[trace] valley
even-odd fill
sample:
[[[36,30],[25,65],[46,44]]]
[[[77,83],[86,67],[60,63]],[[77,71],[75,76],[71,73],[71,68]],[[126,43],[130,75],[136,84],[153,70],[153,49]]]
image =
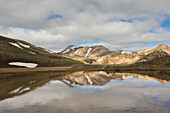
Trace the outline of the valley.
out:
[[[170,0],[79,0],[0,0],[0,91],[0,113],[170,113],[170,6]]]
[[[103,46],[98,45],[89,47],[85,47],[69,46],[60,52],[59,53],[55,53],[49,50],[44,49],[36,46],[24,41],[9,38],[0,36],[0,47],[1,45],[0,52],[0,76],[12,76],[16,74],[28,73],[51,72],[64,72],[68,71],[72,72],[79,71],[123,71],[160,71],[170,72],[170,46],[162,44],[154,48],[149,49],[141,50],[137,52],[129,52],[121,50],[111,51],[107,48]]]

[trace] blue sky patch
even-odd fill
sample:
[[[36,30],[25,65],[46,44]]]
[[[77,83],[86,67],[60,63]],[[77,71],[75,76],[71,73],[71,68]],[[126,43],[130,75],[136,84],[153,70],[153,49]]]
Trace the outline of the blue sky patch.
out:
[[[12,27],[22,29],[35,30],[39,30],[41,28],[37,27],[33,27],[23,26],[14,26]]]
[[[49,16],[47,20],[49,20],[57,18],[62,18],[62,16],[57,14],[52,14],[54,15]]]
[[[145,19],[146,18],[141,18],[135,17],[137,18],[124,19],[120,19],[121,22],[125,22],[132,23],[135,21],[144,21]]]
[[[132,19],[126,20],[123,19],[119,21],[124,22],[133,23],[133,20]]]
[[[102,41],[98,41],[86,40],[82,40],[84,41],[76,42],[75,45],[88,44],[95,44],[93,43],[97,44],[101,42]]]
[[[148,32],[156,34],[157,33],[155,29],[152,29],[148,31]]]
[[[162,22],[161,27],[167,29],[169,32],[170,30],[170,15],[167,19]]]
[[[163,41],[161,42],[153,42],[148,44],[148,48],[153,47],[155,47],[161,44],[170,45],[170,41]]]
[[[82,87],[78,87],[74,89],[85,92],[89,92],[102,91],[102,88],[92,87],[84,87],[86,88]]]

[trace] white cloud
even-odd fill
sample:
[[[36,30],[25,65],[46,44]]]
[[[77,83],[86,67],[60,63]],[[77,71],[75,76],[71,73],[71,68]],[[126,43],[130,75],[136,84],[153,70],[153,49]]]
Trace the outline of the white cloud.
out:
[[[155,3],[155,0],[149,0],[145,2],[141,0],[101,0],[75,0],[71,1],[65,0],[28,0],[30,1],[22,0],[1,0],[0,3],[0,34],[8,36],[15,38],[24,40],[43,47],[54,50],[60,50],[71,44],[72,45],[78,42],[89,41],[94,42],[90,44],[91,45],[97,44],[95,42],[100,42],[99,44],[103,45],[112,49],[118,49],[125,48],[129,49],[137,47],[141,48],[145,48],[148,43],[166,41],[170,41],[170,31],[161,28],[161,22],[166,19],[166,15],[170,14],[169,0],[157,0]],[[61,16],[61,18],[53,18],[49,20],[47,19],[52,15],[56,15],[56,14]],[[157,33],[151,33],[147,31],[153,30]],[[119,20],[127,20],[127,22],[123,22]],[[17,26],[24,26],[22,27],[15,27]],[[90,45],[87,42],[87,44],[82,45]],[[128,22],[129,19],[132,22]]]
[[[56,34],[54,35],[47,31],[42,29],[38,30],[34,30],[19,28],[10,28],[6,29],[2,27],[0,27],[0,31],[4,33],[5,35],[6,36],[7,36],[18,39],[22,39],[22,40],[31,42],[31,43],[36,45],[39,46],[50,49],[50,48],[55,50],[59,50],[55,48],[60,48],[63,44],[64,43],[67,41],[62,34]]]

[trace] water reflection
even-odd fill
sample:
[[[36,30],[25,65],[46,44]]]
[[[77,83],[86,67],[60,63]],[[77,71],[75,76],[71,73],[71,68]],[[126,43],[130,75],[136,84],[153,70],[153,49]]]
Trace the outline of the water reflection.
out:
[[[86,113],[95,112],[99,113],[108,112],[156,112],[161,112],[168,113],[170,109],[170,84],[168,79],[164,80],[146,75],[130,73],[110,73],[102,71],[97,72],[86,72],[64,73],[48,73],[12,77],[8,78],[4,78],[0,79],[0,99],[3,101],[0,101],[0,112],[7,112],[11,113],[16,112],[26,113],[39,112],[48,112],[52,113],[61,112],[65,113],[69,112]]]
[[[89,85],[98,86],[102,86],[114,79],[115,80],[124,80],[129,79],[135,77],[145,80],[155,81],[160,82],[162,84],[166,84],[170,82],[170,80],[164,80],[153,77],[151,77],[147,75],[138,74],[134,73],[107,73],[103,71],[98,71],[100,72],[77,72],[62,78],[63,79],[58,79],[60,80],[66,84],[71,87],[74,87],[78,85]]]
[[[16,75],[18,76],[4,78],[0,78],[0,101],[6,99],[6,98],[10,98],[16,96],[21,95],[28,92],[33,90],[44,85],[52,80],[56,80],[60,78],[61,76],[65,76],[70,73],[41,73],[37,74],[33,74],[20,76]]]

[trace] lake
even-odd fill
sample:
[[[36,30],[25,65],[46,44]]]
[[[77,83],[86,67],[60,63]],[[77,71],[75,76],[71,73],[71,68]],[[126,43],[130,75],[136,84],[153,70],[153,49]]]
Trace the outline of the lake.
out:
[[[29,74],[21,76],[14,76],[10,77],[0,78],[0,113],[105,113],[103,112],[110,113],[153,113],[170,113],[170,82],[169,75],[162,74],[162,75],[157,74],[153,73],[140,73],[110,72],[100,71],[84,72],[82,71],[80,72],[47,73]]]

